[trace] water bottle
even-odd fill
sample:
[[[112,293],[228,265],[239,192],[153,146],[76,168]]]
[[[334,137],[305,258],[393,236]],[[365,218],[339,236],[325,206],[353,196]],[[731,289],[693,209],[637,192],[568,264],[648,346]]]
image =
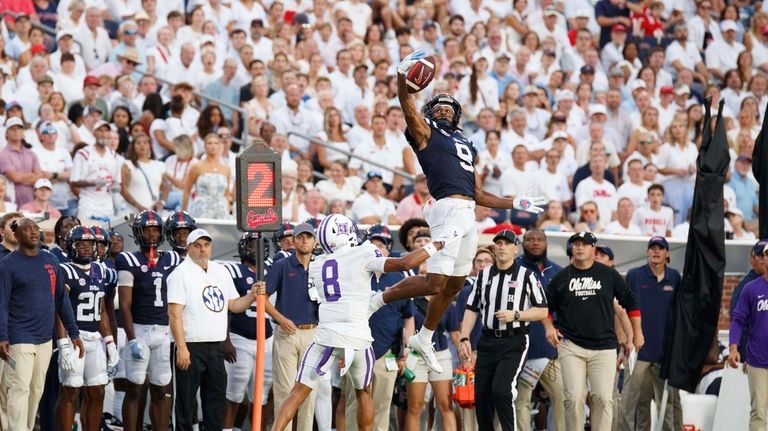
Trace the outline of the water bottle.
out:
[[[416,376],[412,370],[414,369],[419,357],[418,353],[412,350],[408,355],[406,359],[406,366],[404,370],[403,375],[406,381],[410,382],[414,380]]]

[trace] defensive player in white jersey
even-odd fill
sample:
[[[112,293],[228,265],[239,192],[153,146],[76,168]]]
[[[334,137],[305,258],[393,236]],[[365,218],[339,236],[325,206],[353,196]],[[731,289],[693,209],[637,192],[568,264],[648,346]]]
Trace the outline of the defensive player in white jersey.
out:
[[[357,422],[360,430],[371,430],[373,418],[373,407],[370,395],[370,386],[375,358],[371,345],[372,339],[370,332],[368,306],[371,295],[370,282],[373,273],[401,271],[417,267],[445,246],[446,240],[433,242],[420,250],[409,254],[402,258],[385,258],[377,247],[367,241],[359,246],[357,228],[354,222],[342,215],[334,214],[326,217],[317,228],[317,240],[326,254],[316,257],[309,266],[310,289],[316,291],[319,302],[319,323],[313,341],[303,356],[295,384],[289,396],[281,406],[276,416],[272,430],[282,431],[293,418],[301,404],[317,386],[320,379],[329,378],[328,374],[333,361],[339,361],[342,375],[349,372],[355,389],[358,403]]]

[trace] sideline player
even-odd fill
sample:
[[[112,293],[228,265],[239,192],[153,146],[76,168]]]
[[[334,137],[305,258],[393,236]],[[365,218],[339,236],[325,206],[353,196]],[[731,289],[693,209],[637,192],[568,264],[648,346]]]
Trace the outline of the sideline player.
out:
[[[197,227],[195,219],[185,211],[175,211],[168,216],[164,225],[164,235],[172,249],[182,258],[186,258],[187,250],[186,240],[190,232],[198,228]]]
[[[237,413],[246,391],[253,402],[253,384],[256,349],[256,303],[243,313],[234,314],[230,315],[229,341],[235,350],[234,360],[225,362],[227,378],[226,405],[222,425],[224,429],[231,429],[235,424]],[[243,296],[250,294],[251,287],[258,278],[256,274],[256,259],[264,259],[265,256],[256,256],[256,246],[259,233],[246,232],[241,237],[238,243],[238,253],[241,260],[241,264],[231,263],[223,264],[231,275],[235,286],[239,294]],[[262,400],[255,400],[265,407],[272,382],[272,325],[266,322],[266,332],[264,375]],[[267,411],[263,411],[262,417],[267,418]],[[241,422],[238,427],[242,426]]]
[[[163,430],[168,429],[172,401],[170,343],[170,333],[167,309],[167,277],[182,260],[175,251],[157,251],[163,240],[163,222],[159,214],[153,211],[143,211],[133,220],[132,229],[134,240],[141,250],[137,252],[122,252],[117,258],[119,309],[128,342],[122,349],[121,354],[128,381],[122,411],[124,429],[132,430],[142,423],[143,411],[139,411],[141,391],[145,380],[149,380],[151,398],[149,412],[152,429]]]
[[[463,286],[466,277],[472,269],[472,261],[477,245],[474,210],[475,204],[492,208],[512,208],[537,214],[544,211],[538,206],[546,203],[546,198],[519,196],[515,198],[501,198],[486,192],[482,188],[482,181],[475,169],[477,154],[472,142],[463,134],[459,124],[461,117],[461,104],[449,94],[438,94],[425,104],[421,115],[416,108],[414,98],[409,95],[405,77],[413,65],[425,55],[419,50],[404,58],[398,68],[398,95],[407,125],[406,138],[413,149],[426,177],[431,198],[424,207],[424,216],[430,227],[433,238],[440,238],[453,231],[459,238],[448,245],[443,252],[429,260],[427,277],[409,277],[392,288],[373,297],[371,301],[372,312],[391,301],[420,296],[435,295],[430,301],[423,328],[408,340],[408,347],[418,352],[433,371],[442,374],[442,368],[436,358],[431,338],[442,316]]]
[[[367,241],[358,246],[358,233],[356,224],[343,215],[335,214],[326,217],[318,227],[318,241],[326,254],[317,257],[309,265],[310,289],[314,288],[318,294],[320,320],[313,341],[303,356],[294,387],[278,411],[272,430],[282,431],[295,415],[300,405],[318,385],[320,380],[328,377],[332,363],[338,359],[342,375],[349,371],[355,390],[358,404],[357,423],[360,430],[370,430],[373,419],[373,407],[370,392],[371,377],[375,358],[371,345],[372,339],[368,322],[370,316],[367,306],[371,297],[370,282],[373,273],[400,271],[417,267],[441,249],[447,243],[440,240],[402,258],[386,258],[376,246]]]
[[[63,326],[57,317],[56,330],[59,348],[59,370],[61,388],[56,408],[56,414],[60,429],[71,429],[74,422],[76,407],[81,387],[85,387],[80,418],[84,431],[99,431],[103,409],[104,387],[108,381],[108,371],[115,368],[119,360],[118,351],[112,335],[104,299],[117,286],[117,276],[115,272],[94,259],[97,238],[91,228],[76,226],[66,236],[66,252],[72,262],[61,264],[63,281],[73,308],[80,335],[85,347],[85,356],[81,359],[72,348]]]

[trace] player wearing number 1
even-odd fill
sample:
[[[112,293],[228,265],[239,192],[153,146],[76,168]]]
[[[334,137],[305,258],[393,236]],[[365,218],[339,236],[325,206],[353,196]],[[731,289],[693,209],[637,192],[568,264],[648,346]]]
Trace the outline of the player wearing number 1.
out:
[[[406,139],[413,148],[427,180],[429,192],[434,197],[428,201],[424,209],[425,218],[430,227],[433,238],[439,238],[447,232],[456,231],[459,238],[446,247],[443,252],[429,260],[427,277],[410,277],[371,299],[372,312],[387,302],[419,296],[434,295],[430,301],[426,318],[422,329],[408,340],[408,347],[420,353],[430,368],[439,374],[443,371],[436,358],[431,342],[434,330],[451,302],[463,286],[466,277],[472,269],[472,261],[477,245],[477,234],[474,221],[475,204],[492,208],[512,208],[538,214],[544,211],[539,206],[546,203],[545,198],[521,196],[514,199],[500,198],[482,190],[482,182],[475,168],[477,153],[472,143],[463,133],[459,126],[461,115],[461,104],[449,94],[437,94],[425,104],[421,114],[416,108],[414,100],[409,94],[406,77],[411,68],[425,54],[419,50],[403,59],[398,68],[398,95],[407,125]]]
[[[293,389],[278,411],[272,430],[282,431],[296,414],[299,406],[318,385],[319,380],[328,378],[332,362],[339,360],[342,375],[349,373],[355,388],[358,403],[357,420],[359,430],[371,430],[373,418],[373,408],[370,392],[370,386],[375,358],[371,345],[372,341],[369,325],[368,303],[371,297],[370,280],[374,273],[401,271],[417,267],[441,249],[447,242],[438,241],[402,258],[385,258],[377,247],[367,241],[358,246],[358,230],[354,222],[342,215],[334,214],[323,219],[317,230],[317,239],[326,254],[316,257],[309,265],[310,286],[316,290],[319,301],[319,323],[313,341],[304,354]]]
[[[151,399],[150,406],[150,418],[153,429],[167,430],[171,409],[171,382],[170,335],[167,307],[167,277],[182,261],[175,251],[157,251],[163,240],[163,222],[159,214],[153,211],[142,211],[132,222],[133,238],[141,251],[135,252],[124,252],[118,255],[115,263],[118,274],[119,307],[128,344],[122,347],[121,355],[125,369],[126,377],[129,382],[122,408],[124,429],[135,429],[143,415],[138,408],[142,386],[147,378],[149,379]]]
[[[61,321],[57,317],[56,328],[59,350],[59,374],[62,387],[59,396],[56,409],[57,419],[60,429],[71,429],[74,422],[75,411],[81,386],[85,387],[80,419],[84,431],[97,431],[100,427],[104,388],[108,381],[108,370],[114,370],[118,364],[119,356],[111,331],[104,302],[104,298],[116,289],[117,277],[115,271],[94,260],[96,252],[96,236],[89,227],[76,226],[66,235],[66,252],[72,262],[61,264],[63,283],[66,289],[73,308],[80,335],[85,347],[85,356],[81,359],[72,348]]]

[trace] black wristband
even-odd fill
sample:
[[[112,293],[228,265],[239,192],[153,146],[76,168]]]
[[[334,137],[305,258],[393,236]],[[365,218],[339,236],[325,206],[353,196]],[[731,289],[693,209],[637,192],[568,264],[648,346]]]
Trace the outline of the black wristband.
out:
[[[460,339],[460,343],[467,341],[469,341],[469,338],[468,337],[464,337]]]

